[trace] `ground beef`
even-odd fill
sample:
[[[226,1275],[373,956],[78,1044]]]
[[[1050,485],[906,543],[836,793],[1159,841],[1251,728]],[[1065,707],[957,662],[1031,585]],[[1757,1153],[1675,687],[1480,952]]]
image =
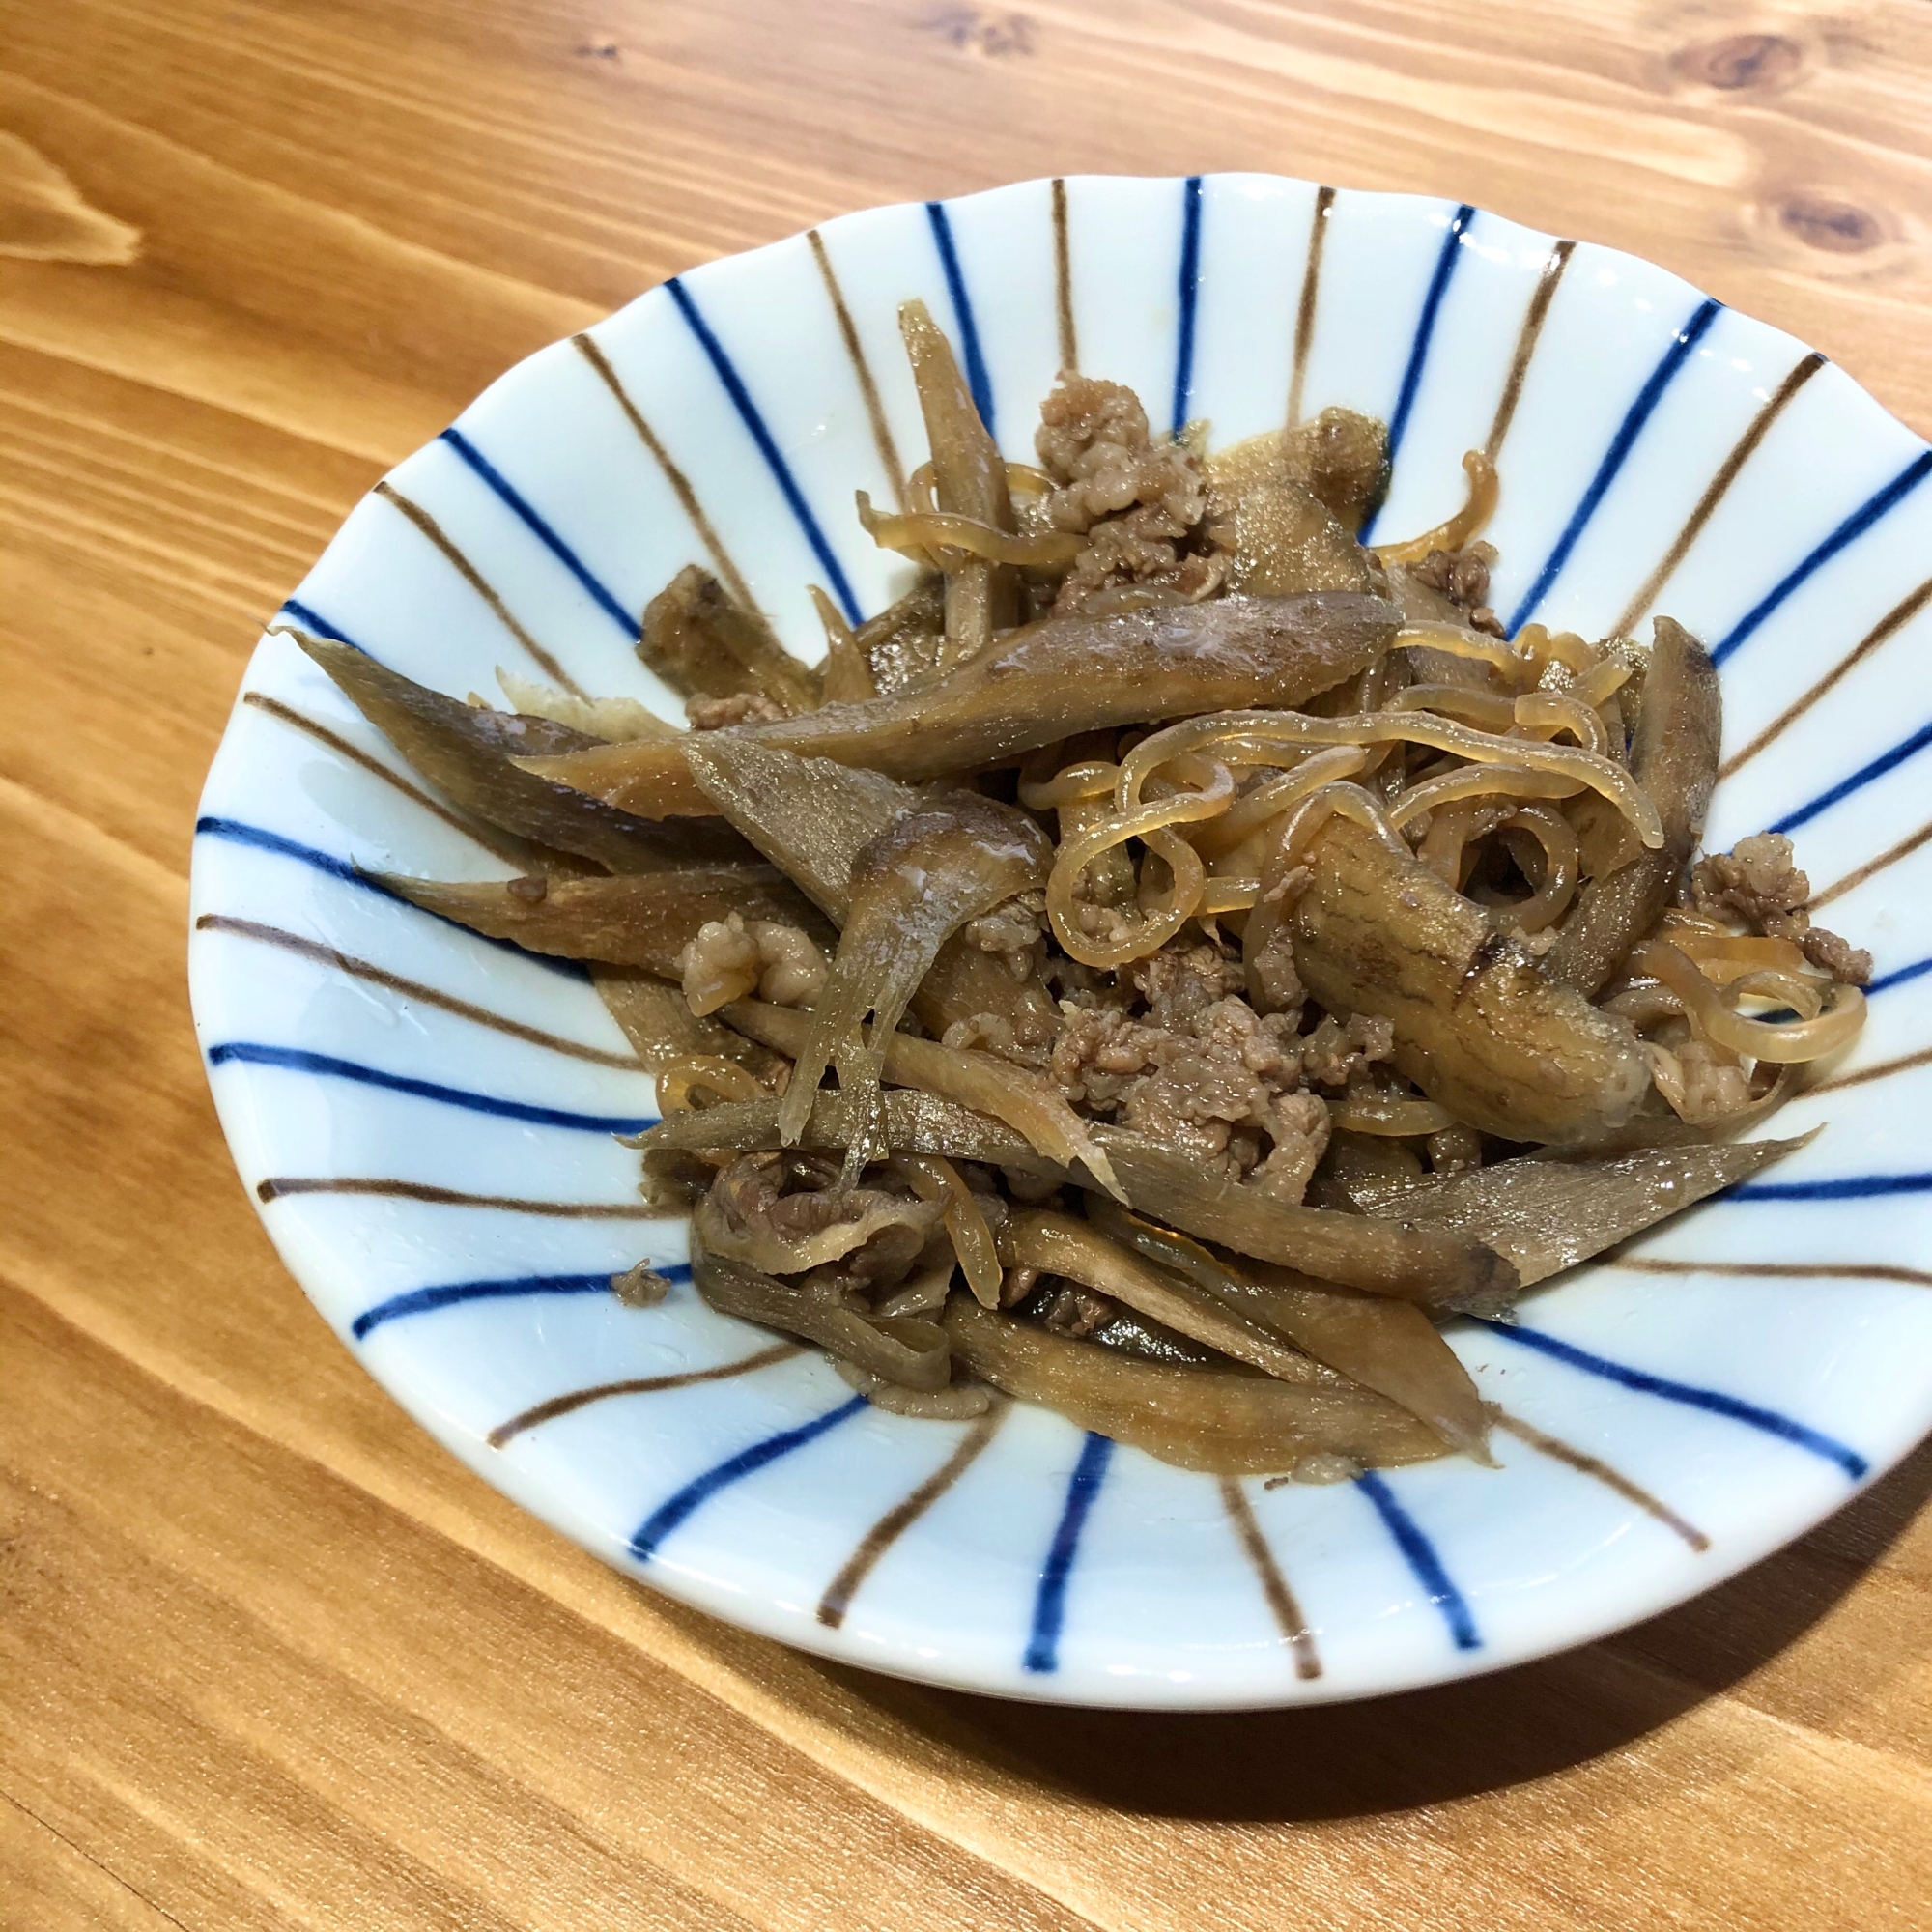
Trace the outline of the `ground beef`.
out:
[[[1488,603],[1491,570],[1498,555],[1495,546],[1478,541],[1455,552],[1433,549],[1421,562],[1408,566],[1409,574],[1417,582],[1444,597],[1462,612],[1470,627],[1500,638],[1505,632],[1500,619]]]
[[[1257,1134],[1281,1126],[1277,1104],[1298,1081],[1298,1061],[1242,1000],[1229,1000],[1211,1010],[1211,1032],[1192,1039],[1157,1029],[1140,1029],[1149,1057],[1149,1070],[1122,1087],[1118,1109],[1124,1125],[1146,1137],[1215,1162],[1227,1156],[1243,1175],[1261,1158]],[[1283,1129],[1291,1138],[1299,1137],[1303,1124],[1298,1116]]]
[[[647,1261],[641,1261],[628,1270],[612,1276],[611,1286],[618,1301],[627,1307],[639,1309],[656,1307],[669,1295],[671,1284],[667,1278],[653,1269]]]
[[[1330,1121],[1326,1104],[1316,1095],[1306,1094],[1285,1096],[1275,1106],[1269,1126],[1274,1146],[1252,1179],[1256,1187],[1286,1205],[1301,1205],[1311,1179],[1327,1149],[1330,1136]]]
[[[804,1156],[755,1151],[742,1155],[718,1173],[712,1198],[731,1226],[747,1231],[761,1226],[784,1240],[796,1240],[819,1232],[838,1220],[855,1220],[879,1200],[865,1190],[839,1187],[837,1167]]]
[[[1307,995],[1294,966],[1292,934],[1283,924],[1264,943],[1258,947],[1248,962],[1246,977],[1248,996],[1259,1011],[1298,1016]],[[1296,867],[1301,879],[1293,881],[1291,889],[1298,891],[1306,878],[1306,868]]]
[[[1867,950],[1855,948],[1836,932],[1808,925],[1798,941],[1809,962],[1843,983],[1863,986],[1869,982],[1873,968],[1873,957]]]
[[[1137,922],[1115,906],[1084,901],[1076,897],[1072,910],[1073,922],[1084,935],[1106,949],[1116,948],[1130,936]]]
[[[1125,1008],[1133,1003],[1132,987],[1122,987],[1111,973],[1091,968],[1056,951],[1048,954],[1042,969],[1042,978],[1059,1003],[1084,1007],[1116,1006]]]
[[[1044,1067],[1046,1056],[1043,1050],[1020,1040],[1010,1017],[988,1010],[950,1023],[941,1037],[941,1044],[953,1050],[978,1050],[993,1053],[1015,1064],[1035,1068]]]
[[[1449,1176],[1482,1166],[1483,1151],[1481,1136],[1476,1130],[1459,1122],[1428,1136],[1426,1142],[1431,1171],[1435,1175]]]
[[[1138,1027],[1122,1009],[1109,1007],[1068,1008],[1065,1010],[1062,1026],[1049,1059],[1049,1071],[1071,1102],[1094,1109],[1110,1109],[1119,1099],[1129,1079],[1142,1073],[1151,1063],[1154,1029]]]
[[[1230,1161],[1243,1175],[1261,1159],[1259,1136],[1273,1124],[1277,1101],[1300,1085],[1292,1027],[1259,1017],[1243,1001],[1231,998],[1198,1014],[1196,1024],[1176,1026],[1131,1017],[1117,1008],[1068,1009],[1048,1066],[1069,1098],[1096,1112],[1114,1114],[1135,1131],[1225,1169]]]
[[[1369,1065],[1387,1061],[1393,1057],[1393,1025],[1388,1018],[1357,1014],[1344,1022],[1327,1015],[1300,1044],[1300,1064],[1304,1077],[1312,1084],[1342,1090],[1357,1083]]]
[[[1751,1098],[1749,1078],[1734,1060],[1717,1053],[1700,1041],[1687,1041],[1670,1054],[1658,1055],[1654,1076],[1658,1090],[1685,1122],[1701,1124],[1734,1113],[1747,1105]]]
[[[758,950],[761,968],[757,995],[767,1003],[787,1007],[806,1007],[822,989],[831,969],[815,942],[803,929],[781,923],[753,921],[747,927]]]
[[[807,1004],[823,988],[830,967],[814,942],[802,929],[777,922],[747,921],[734,912],[724,921],[705,923],[680,954],[679,965],[686,1001],[695,1013],[708,1013],[731,1000],[756,994],[771,1004],[796,1008]]]
[[[685,1001],[695,1014],[711,1013],[731,1000],[748,996],[756,986],[762,969],[759,950],[741,914],[732,913],[724,922],[706,922],[680,953],[678,961]]]
[[[898,1185],[842,1185],[840,1158],[812,1151],[746,1153],[720,1170],[710,1196],[728,1226],[742,1235],[766,1235],[784,1244],[802,1241],[839,1222],[858,1222],[882,1208],[903,1209],[903,1218],[878,1229],[862,1246],[829,1265],[840,1283],[860,1291],[892,1288],[903,1280],[926,1245],[938,1221],[938,1209]]]
[[[1045,924],[1044,895],[1037,892],[1023,895],[968,923],[962,930],[967,944],[980,951],[1002,955],[1016,980],[1029,979],[1035,967],[1037,949]]]
[[[1259,1014],[1237,991],[1243,980],[1239,962],[1213,945],[1172,946],[1131,968],[1131,981],[1146,1005],[1137,1012],[1120,1005],[1063,1003],[1061,1028],[1048,1069],[1070,1100],[1200,1162],[1206,1171],[1236,1181],[1252,1178],[1277,1198],[1298,1202],[1328,1140],[1328,1111],[1319,1097],[1303,1092],[1302,1047],[1294,1014]]]
[[[1792,842],[1780,834],[1765,833],[1741,839],[1731,852],[1712,855],[1699,861],[1692,870],[1692,892],[1696,907],[1712,917],[1742,919],[1750,928],[1769,937],[1786,939],[1799,945],[1808,961],[1843,982],[1861,986],[1868,981],[1873,964],[1869,952],[1855,948],[1836,933],[1812,926],[1805,905],[1811,894],[1808,876],[1794,864]]]
[[[1164,533],[1146,527],[1152,520],[1138,512],[1095,526],[1087,549],[1076,558],[1056,594],[1053,610],[1061,615],[1092,608],[1103,593],[1134,586],[1156,589],[1177,602],[1199,602],[1214,594],[1222,585],[1227,565],[1222,554],[1197,552],[1182,554]]]
[[[1041,462],[1057,485],[1046,500],[1046,512],[1055,528],[1084,533],[1105,519],[1135,509],[1154,508],[1179,530],[1190,527],[1201,517],[1203,493],[1198,462],[1182,444],[1152,444],[1146,413],[1132,390],[1113,382],[1071,375],[1065,378],[1043,403],[1036,445]]]
[[[1202,528],[1207,503],[1199,458],[1180,442],[1153,443],[1139,398],[1121,384],[1068,375],[1044,402],[1035,446],[1056,486],[1041,501],[1036,513],[1048,527],[1088,536],[1089,542],[1063,581],[1053,607],[1062,613],[1082,609],[1103,592],[1130,585],[1154,587],[1186,601],[1208,596],[1221,584],[1225,562],[1208,549]]]
[[[771,722],[790,715],[760,692],[743,692],[721,697],[694,696],[686,701],[687,720],[693,730],[703,731],[742,724]]]
[[[1698,908],[1714,917],[1738,916],[1761,932],[1767,920],[1784,917],[1802,909],[1810,895],[1807,875],[1794,865],[1792,842],[1782,835],[1767,833],[1745,838],[1730,852],[1716,854],[1699,861],[1693,868],[1692,887]]]
[[[1136,903],[1138,881],[1134,859],[1126,843],[1110,846],[1082,867],[1071,888],[1078,920],[1082,908],[1094,907],[1119,912]],[[1059,815],[1062,843],[1094,826],[1098,814],[1081,814],[1063,809]]]
[[[1055,1333],[1081,1340],[1090,1338],[1118,1312],[1116,1304],[1106,1297],[1079,1285],[1065,1284],[1057,1292],[1042,1316],[1043,1324]]]
[[[1183,1027],[1208,1009],[1242,989],[1244,977],[1238,960],[1212,944],[1197,943],[1190,945],[1171,945],[1128,967],[1129,981],[1149,1006],[1148,1021],[1159,1027]]]

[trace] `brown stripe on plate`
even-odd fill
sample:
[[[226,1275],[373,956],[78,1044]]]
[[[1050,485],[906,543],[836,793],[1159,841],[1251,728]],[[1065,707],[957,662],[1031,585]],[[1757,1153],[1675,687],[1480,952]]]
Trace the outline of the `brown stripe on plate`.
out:
[[[1806,1089],[1806,1094],[1817,1094],[1842,1090],[1878,1080],[1932,1063],[1932,1047],[1829,1077]]]
[[[502,598],[429,511],[384,479],[376,483],[374,493],[393,504],[451,564],[555,685],[580,697],[587,695],[511,612]]]
[[[394,1198],[435,1205],[489,1208],[553,1218],[599,1220],[659,1220],[681,1218],[642,1203],[573,1203],[471,1193],[429,1184],[378,1177],[271,1177],[257,1183],[256,1194],[263,1203],[301,1195],[339,1195]]]
[[[1826,357],[1814,350],[1793,366],[1776,389],[1761,407],[1712,479],[1669,549],[1634,596],[1611,628],[1611,636],[1624,636],[1649,609],[1662,586],[1682,561],[1743,468],[1790,401],[1826,363]]]
[[[196,930],[224,932],[267,945],[333,968],[472,1022],[555,1052],[600,1065],[639,1072],[649,1071],[636,1056],[588,1046],[509,1018],[318,942],[271,925],[220,914],[204,914],[195,921]]]
[[[1219,1486],[1224,1506],[1244,1550],[1254,1568],[1270,1611],[1293,1655],[1296,1677],[1307,1682],[1321,1675],[1321,1666],[1314,1636],[1286,1580],[1238,1480],[1223,1477]]]
[[[818,229],[809,230],[807,238],[836,315],[840,334],[865,402],[877,452],[901,511],[909,507],[904,471],[877,388],[850,312]]]
[[[1805,911],[1814,912],[1868,882],[1873,877],[1915,853],[1932,839],[1932,823],[1927,823],[1817,894],[1807,903]]]
[[[1891,1264],[1830,1262],[1808,1263],[1732,1263],[1682,1261],[1629,1257],[1608,1262],[1607,1265],[1629,1271],[1664,1275],[1708,1274],[1738,1278],[1793,1279],[1822,1279],[1838,1278],[1881,1281],[1932,1287],[1932,1271]]]
[[[1514,1416],[1492,1402],[1484,1405],[1494,1425],[1542,1454],[1599,1482],[1678,1534],[1694,1551],[1705,1552],[1710,1547],[1710,1538],[1662,1501],[1602,1460]]]
[[[1521,389],[1550,305],[1576,246],[1574,240],[1556,240],[1539,276],[1520,326],[1508,373],[1485,443],[1485,452],[1493,463],[1507,436],[1520,400]]]
[[[757,611],[756,602],[700,503],[690,481],[672,459],[631,397],[617,374],[596,342],[588,334],[577,333],[570,340],[610,390],[630,425],[652,456],[712,560],[715,572],[735,600],[748,611]]]
[[[1920,612],[1932,598],[1932,578],[1928,578],[1887,612],[1846,656],[1766,726],[1756,737],[1719,767],[1719,779],[1726,779],[1772,743],[1823,697],[1853,669]]]
[[[434,797],[320,722],[271,696],[252,691],[243,694],[242,702],[312,737],[347,760],[379,779],[494,855],[520,866],[527,864],[528,848],[525,843],[497,834],[484,822],[469,817]],[[270,626],[270,634],[295,635],[285,626]]]
[[[1055,178],[1051,185],[1051,198],[1055,259],[1056,308],[1060,368],[1066,373],[1078,370],[1078,347],[1071,283],[1069,222],[1066,184],[1064,178]]]
[[[489,1447],[499,1449],[525,1431],[607,1399],[635,1394],[653,1393],[733,1378],[791,1358],[805,1351],[803,1344],[778,1344],[748,1356],[708,1369],[611,1382],[576,1389],[535,1405],[490,1431],[485,1439]]]
[[[994,1405],[974,1423],[944,1464],[871,1526],[824,1592],[815,1611],[818,1623],[832,1630],[841,1626],[858,1590],[894,1543],[955,1483],[990,1442],[1011,1405],[1003,1398],[994,1397]]]
[[[1321,185],[1316,194],[1306,257],[1298,300],[1292,356],[1292,371],[1286,410],[1287,427],[1293,428],[1301,419],[1304,383],[1319,301],[1320,282],[1328,218],[1336,197],[1335,188]]]

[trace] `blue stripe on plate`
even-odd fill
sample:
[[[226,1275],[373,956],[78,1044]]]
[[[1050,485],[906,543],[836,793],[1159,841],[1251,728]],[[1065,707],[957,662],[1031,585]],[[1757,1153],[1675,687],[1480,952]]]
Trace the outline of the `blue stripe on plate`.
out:
[[[1926,958],[1890,971],[1872,980],[1864,989],[1867,999],[1899,985],[1911,982],[1932,972],[1932,958]]]
[[[441,431],[440,437],[565,567],[631,643],[639,636],[640,618],[626,611],[550,523],[535,509],[456,426]]]
[[[1932,448],[1919,455],[1856,511],[1851,514],[1765,595],[1710,652],[1714,665],[1721,666],[1778,608],[1818,570],[1862,535],[1932,472]]]
[[[439,1285],[404,1292],[372,1306],[353,1321],[351,1333],[359,1342],[375,1329],[396,1320],[476,1301],[535,1296],[611,1293],[611,1271],[589,1274],[541,1275]],[[652,1264],[653,1270],[668,1281],[689,1280],[690,1263]]]
[[[1374,1470],[1365,1470],[1355,1478],[1357,1487],[1369,1498],[1432,1603],[1439,1609],[1459,1651],[1480,1648],[1482,1641],[1469,1605],[1448,1574],[1434,1544],[1398,1499],[1387,1482]]]
[[[396,897],[373,878],[358,871],[351,863],[259,827],[214,815],[205,815],[196,820],[194,830],[196,837],[210,837],[288,857],[336,879],[392,900]]]
[[[947,211],[943,202],[929,201],[923,205],[958,327],[966,379],[976,408],[990,436],[994,431],[994,401],[973,308],[958,258]]]
[[[1058,1650],[1065,1620],[1066,1591],[1085,1522],[1105,1478],[1115,1444],[1109,1437],[1089,1432],[1070,1478],[1064,1507],[1039,1580],[1033,1612],[1030,1635],[1023,1657],[1023,1668],[1033,1674],[1052,1673],[1058,1666]]]
[[[1194,363],[1198,300],[1202,216],[1202,176],[1193,175],[1184,179],[1182,198],[1182,232],[1178,275],[1178,322],[1176,362],[1171,412],[1172,433],[1178,438],[1187,419]]]
[[[664,1540],[718,1492],[753,1475],[781,1458],[806,1445],[867,1407],[865,1396],[855,1396],[840,1406],[801,1425],[763,1439],[697,1476],[674,1493],[646,1519],[630,1541],[629,1552],[638,1563],[649,1563]]]
[[[603,1116],[545,1107],[393,1074],[358,1063],[309,1051],[257,1042],[238,1041],[217,1043],[207,1052],[211,1066],[232,1064],[253,1065],[349,1081],[473,1112],[532,1124],[605,1134],[636,1134],[658,1122],[655,1116],[626,1117]]]
[[[1394,410],[1389,420],[1388,459],[1391,474],[1420,386],[1441,304],[1461,255],[1461,243],[1478,213],[1470,204],[1459,205],[1445,231],[1410,345]],[[1372,505],[1357,539],[1369,544],[1380,506],[1379,501]]]
[[[1932,1192],[1932,1174],[1912,1174],[1851,1176],[1818,1179],[1811,1181],[1749,1182],[1733,1187],[1723,1198],[1730,1200],[1756,1201],[1830,1201],[1878,1198]]]
[[[1740,1423],[1804,1449],[1839,1466],[1856,1481],[1868,1474],[1869,1462],[1851,1448],[1783,1414],[1718,1391],[1651,1374],[1588,1351],[1542,1331],[1482,1318],[1480,1324],[1519,1345],[1632,1390],[1709,1412]]]
[[[673,277],[664,284],[691,331],[700,345],[771,473],[821,567],[825,570],[832,590],[850,623],[857,626],[865,620],[844,572],[792,471],[735,366],[679,278]]]
[[[1774,822],[1767,830],[1776,833],[1787,833],[1809,822],[1835,805],[1909,760],[1932,743],[1932,723],[1928,723],[1903,740],[1815,798]]]
[[[378,879],[357,869],[352,863],[261,828],[221,816],[206,815],[195,821],[194,834],[243,845],[297,861],[326,875],[373,894],[393,904],[434,920],[479,942],[576,980],[588,980],[588,970],[582,962],[535,952],[503,939],[486,935],[399,896]]]
[[[313,634],[328,640],[340,642],[359,651],[361,647],[310,606],[291,597],[283,602],[277,614],[293,616],[301,627]]]
[[[1707,298],[1691,313],[1652,372],[1626,413],[1563,532],[1510,620],[1508,630],[1512,637],[1530,617],[1553,584],[1663,395],[1721,309],[1721,303]]]

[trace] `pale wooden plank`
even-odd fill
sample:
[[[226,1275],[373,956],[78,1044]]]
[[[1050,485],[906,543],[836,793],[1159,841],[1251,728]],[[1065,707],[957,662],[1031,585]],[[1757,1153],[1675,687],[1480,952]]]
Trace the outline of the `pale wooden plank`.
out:
[[[94,1861],[13,1799],[0,1794],[0,1870],[8,1875],[10,1910],[38,1932],[162,1932],[175,1922],[110,1871]]]
[[[185,837],[195,793],[254,631],[357,493],[514,357],[673,270],[850,208],[1055,171],[1256,167],[1470,198],[1525,221],[1634,248],[1828,349],[1911,421],[1932,423],[1919,324],[1932,269],[1919,246],[1932,20],[1894,3],[1844,22],[1598,4],[1291,9],[1263,0],[944,8],[736,0],[592,21],[557,6],[349,1],[299,11],[89,0],[53,12],[9,0],[9,120],[94,210],[92,237],[141,229],[132,265],[12,261],[0,282],[0,394],[13,439],[0,473],[11,535],[0,629],[13,677],[0,738],[7,902],[0,1131],[11,1185],[0,1261],[55,1320],[42,1401],[5,1407],[36,1515],[0,1572],[56,1553],[22,1602],[85,1583],[100,1628],[43,1647],[77,1722],[9,1727],[0,1789],[28,1790],[43,1822],[0,1839],[0,1887],[45,1868],[47,1830],[204,1925],[396,1923],[597,1922],[636,1896],[647,1922],[1060,1923],[1057,1914],[1110,1926],[1911,1925],[1931,1889],[1932,1537],[1927,1453],[1828,1526],[1722,1591],[1617,1640],[1502,1679],[1347,1711],[1186,1721],[1042,1713],[929,1692],[814,1664],[640,1593],[515,1512],[407,1424],[307,1313],[241,1199],[213,1124],[179,983]],[[588,1791],[570,1758],[597,1730],[558,1690],[433,1653],[420,1633],[440,1616],[487,1631],[489,1656],[557,1654],[653,1685]],[[697,1737],[711,1785],[778,1793],[741,1831],[630,1861],[611,1824]],[[326,1577],[243,1530],[251,1514],[332,1536]],[[222,1445],[185,1514],[157,1472],[210,1428]],[[491,1834],[582,1865],[559,1890],[493,1861]],[[398,1847],[379,1751],[429,1773],[440,1817],[404,1791]],[[411,1694],[369,1663],[405,1586]],[[214,1682],[199,1660],[217,1634],[255,1673]],[[169,1634],[166,1670],[143,1676],[149,1630]],[[96,1398],[82,1425],[67,1383],[85,1367]],[[345,1861],[373,1871],[377,1894],[344,1889]],[[320,1602],[365,1639],[332,1645]]]
[[[322,1924],[763,1926],[808,1928],[836,1920],[860,1932],[989,1918],[1026,1932],[1072,1932],[1077,1921],[1013,1879],[935,1842],[615,1639],[298,1457],[217,1418],[79,1337],[18,1293],[0,1289],[14,1411],[0,1423],[0,1507],[31,1562],[18,1566],[0,1651],[0,1753],[20,1754],[37,1800],[86,1806],[89,1787],[148,1789],[150,1820],[266,1900]],[[165,1903],[157,1872],[142,1886]],[[51,1760],[70,1768],[52,1791]]]
[[[254,638],[376,471],[366,463],[139,384],[109,380],[58,358],[0,347],[0,650],[17,670],[14,700],[0,712],[0,768],[182,870],[195,800]]]
[[[1724,44],[1761,23],[1632,7],[1442,9],[1412,0],[1345,11],[1251,4],[910,8],[887,3],[775,9],[765,0],[590,27],[567,13],[510,8],[335,6],[326,15],[232,17],[216,0],[166,11],[92,5],[55,20],[22,5],[9,34],[27,129],[103,210],[152,231],[155,253],[198,248],[146,181],[167,179],[175,207],[208,195],[220,231],[266,218],[315,229],[324,262],[365,258],[325,287],[259,250],[238,308],[280,321],[297,300],[348,362],[302,367],[273,331],[233,338],[289,392],[265,399],[186,349],[191,312],[155,290],[149,345],[114,324],[72,277],[33,275],[11,314],[59,316],[89,361],[138,355],[253,410],[287,411],[302,395],[362,447],[383,442],[383,419],[426,421],[416,404],[371,388],[365,343],[341,327],[340,304],[373,302],[387,371],[438,387],[492,347],[506,351],[539,288],[607,306],[681,265],[777,236],[851,206],[972,188],[1034,173],[1254,167],[1472,198],[1526,222],[1647,253],[1838,355],[1910,420],[1932,420],[1932,384],[1912,347],[1930,271],[1913,240],[1925,165],[1913,84],[1932,54],[1920,9],[1875,7],[1851,34],[1795,19],[1776,23],[1783,48],[1725,88]],[[458,277],[460,331],[413,301],[424,274]],[[370,124],[383,127],[383,167],[367,165]],[[365,225],[352,235],[324,213],[339,208]]]

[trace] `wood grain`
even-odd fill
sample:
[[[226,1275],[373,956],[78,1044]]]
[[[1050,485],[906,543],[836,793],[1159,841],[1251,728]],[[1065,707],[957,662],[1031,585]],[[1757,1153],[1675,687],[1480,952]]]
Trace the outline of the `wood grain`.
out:
[[[1932,1890],[1932,1450],[1786,1553],[1682,1610],[1584,1651],[1495,1679],[1351,1709],[1201,1720],[1046,1713],[867,1679],[741,1635],[633,1587],[514,1511],[414,1430],[333,1343],[278,1266],[227,1164],[188,1026],[181,969],[192,806],[256,630],[357,497],[508,363],[676,270],[856,207],[1052,172],[1258,168],[1467,198],[1535,225],[1632,248],[1820,346],[1920,431],[1932,430],[1932,370],[1920,321],[1931,294],[1932,14],[1904,0],[1069,0],[1005,8],[898,0],[7,0],[0,99],[0,621],[11,699],[0,711],[1,998],[0,1435],[0,1924],[65,1927],[1104,1928],[1915,1927]]]

